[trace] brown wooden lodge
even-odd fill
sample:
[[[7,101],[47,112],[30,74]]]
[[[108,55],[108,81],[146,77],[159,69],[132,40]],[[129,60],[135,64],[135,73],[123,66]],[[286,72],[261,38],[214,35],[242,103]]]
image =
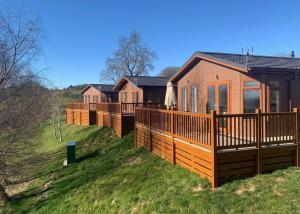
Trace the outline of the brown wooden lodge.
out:
[[[300,134],[300,77],[300,58],[288,57],[281,57],[259,56],[247,54],[235,54],[204,52],[197,52],[167,81],[173,84],[178,103],[175,109],[168,110],[154,101],[163,102],[165,94],[160,100],[155,100],[162,92],[157,93],[141,84],[137,77],[124,77],[113,88],[119,92],[119,101],[129,101],[129,103],[97,103],[96,111],[97,118],[96,122],[99,126],[106,125],[114,127],[120,137],[134,128],[135,136],[135,146],[144,148],[175,164],[179,165],[192,171],[209,180],[213,188],[231,180],[252,176],[291,166],[299,166],[300,160],[300,150],[299,146]],[[91,104],[67,104],[67,124],[77,124],[90,125],[88,117]],[[150,99],[151,104],[145,104]]]

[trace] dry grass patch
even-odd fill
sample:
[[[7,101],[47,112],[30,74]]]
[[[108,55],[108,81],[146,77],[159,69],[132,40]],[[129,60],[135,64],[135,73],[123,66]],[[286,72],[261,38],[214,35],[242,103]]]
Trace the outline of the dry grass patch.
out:
[[[204,190],[204,189],[200,183],[199,185],[193,188],[192,187],[192,192],[203,192]]]
[[[285,179],[281,177],[278,177],[274,180],[277,182],[281,183],[287,181]]]
[[[256,186],[252,184],[248,184],[240,186],[240,188],[235,191],[237,193],[235,194],[241,195],[245,192],[254,192],[256,190]]]

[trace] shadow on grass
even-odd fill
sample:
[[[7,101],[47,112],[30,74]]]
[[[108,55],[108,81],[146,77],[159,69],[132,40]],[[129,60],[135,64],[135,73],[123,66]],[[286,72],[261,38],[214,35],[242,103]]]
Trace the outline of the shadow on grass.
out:
[[[89,159],[94,158],[100,155],[99,151],[97,150],[91,153],[80,157],[76,159],[76,163],[80,163],[81,162]]]
[[[114,137],[109,141],[114,134],[112,129],[104,127],[104,128],[93,131],[86,136],[80,139],[80,143],[86,142],[76,148],[81,151],[81,147],[92,141],[96,144],[99,142],[96,140],[106,135],[110,137],[106,142],[108,146],[100,153],[98,149],[91,153],[84,154],[77,159],[75,164],[69,167],[63,167],[61,162],[65,156],[65,150],[60,150],[42,155],[45,157],[39,160],[42,160],[37,168],[45,166],[44,170],[37,172],[36,176],[48,180],[45,182],[52,183],[46,190],[43,185],[21,193],[14,197],[13,204],[17,205],[17,204],[22,203],[22,200],[27,199],[34,201],[34,206],[38,208],[44,205],[48,200],[63,197],[68,192],[81,186],[98,177],[106,174],[110,171],[118,167],[120,164],[117,160],[127,155],[129,149],[133,147],[133,136],[132,134],[122,139],[118,139]],[[23,207],[25,212],[30,210],[30,207]],[[47,197],[46,201],[41,195],[45,195],[46,192]],[[44,199],[42,200],[33,200],[35,197]],[[105,142],[105,138],[100,140]]]

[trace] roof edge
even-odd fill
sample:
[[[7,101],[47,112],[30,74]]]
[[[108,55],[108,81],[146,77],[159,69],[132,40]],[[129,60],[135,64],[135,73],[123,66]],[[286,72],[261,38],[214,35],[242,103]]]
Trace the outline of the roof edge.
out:
[[[184,70],[196,60],[194,59],[202,59],[206,61],[211,62],[218,65],[231,68],[235,70],[241,71],[244,72],[248,72],[248,68],[245,66],[239,64],[233,63],[223,60],[213,57],[199,51],[196,51],[172,77],[170,77],[168,81],[173,82],[173,83],[179,80],[176,79],[180,78],[179,76],[182,72],[186,71]]]

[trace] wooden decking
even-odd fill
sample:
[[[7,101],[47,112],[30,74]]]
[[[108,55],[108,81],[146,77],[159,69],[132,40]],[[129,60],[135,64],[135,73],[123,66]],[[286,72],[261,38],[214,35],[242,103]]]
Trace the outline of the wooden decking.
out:
[[[299,167],[299,122],[300,120],[299,111],[284,113],[271,113],[263,114],[259,111],[255,114],[223,115],[218,115],[214,112],[211,114],[195,114],[183,112],[144,108],[137,108],[135,115],[135,131],[136,135],[135,142],[136,146],[144,147],[174,164],[177,164],[207,178],[211,183],[214,188],[226,182],[235,179],[247,177],[294,165]]]

